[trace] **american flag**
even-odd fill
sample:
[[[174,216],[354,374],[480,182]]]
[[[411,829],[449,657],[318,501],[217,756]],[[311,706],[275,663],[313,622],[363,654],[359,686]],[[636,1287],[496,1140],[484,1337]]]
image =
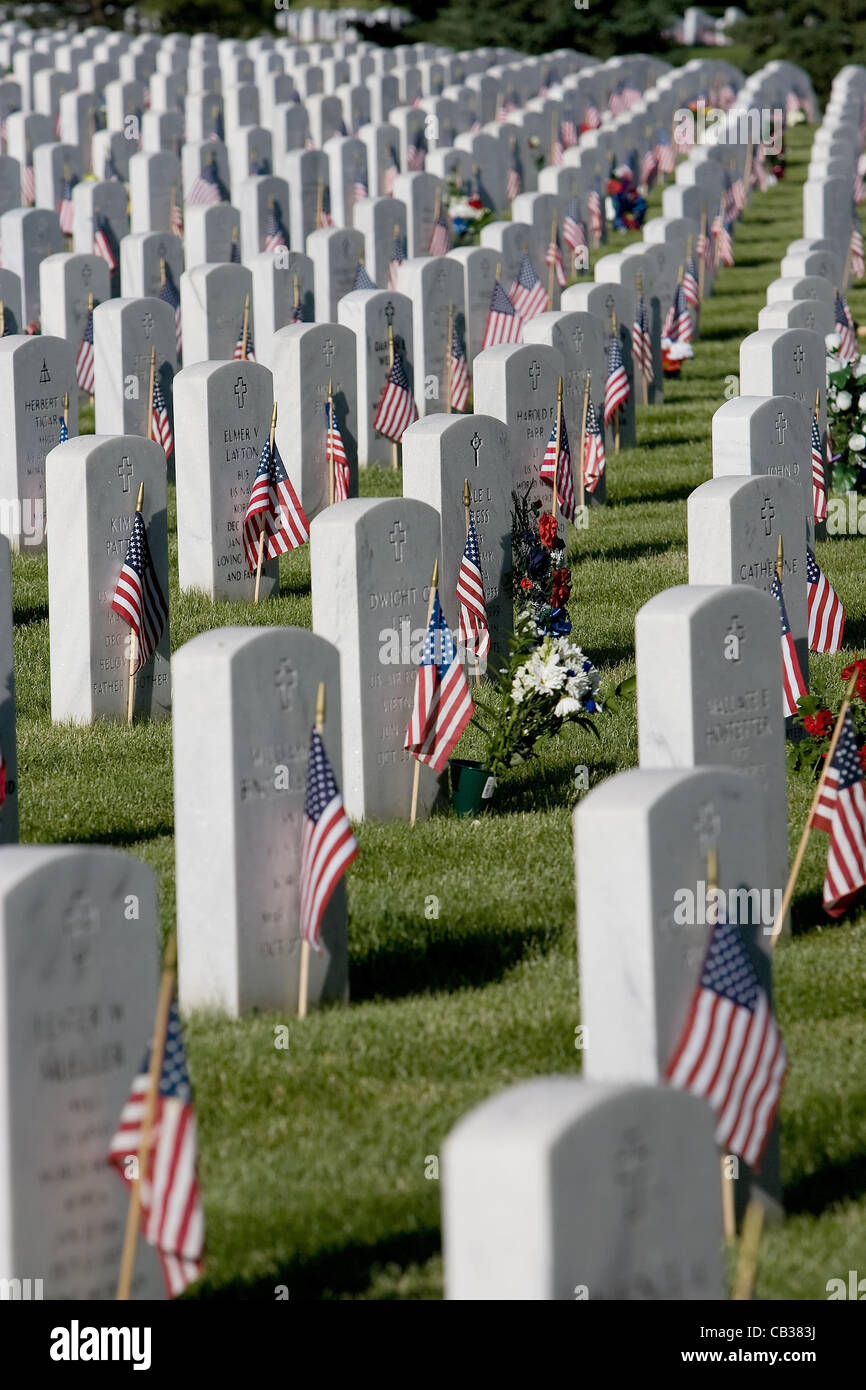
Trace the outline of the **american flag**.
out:
[[[68,236],[72,236],[74,224],[74,214],[73,189],[78,180],[70,178],[66,178],[63,183],[58,211],[61,232]]]
[[[288,240],[276,205],[272,201],[268,208],[268,213],[264,247],[265,252],[272,252],[288,246]]]
[[[526,322],[549,308],[549,299],[545,288],[537,275],[527,252],[523,252],[517,276],[509,292],[509,297],[522,322]]]
[[[723,186],[723,203],[722,218],[728,224],[737,218],[740,210],[730,175],[725,171]]]
[[[22,168],[21,175],[21,194],[23,206],[32,206],[35,202],[35,173],[32,164],[27,164]]]
[[[400,265],[406,260],[407,247],[405,237],[395,232],[389,265],[389,288],[394,291],[397,286],[397,276]]]
[[[847,709],[837,744],[812,821],[813,828],[824,830],[831,835],[823,892],[823,907],[830,917],[840,917],[866,883],[866,800],[855,732],[851,712]]]
[[[593,104],[589,104],[584,110],[583,117],[582,126],[584,130],[594,130],[600,128],[601,124],[601,118],[597,107]]]
[[[676,165],[676,155],[666,131],[660,128],[655,149],[656,162],[659,172],[665,174],[670,174],[674,172]]]
[[[713,220],[711,231],[712,237],[716,239],[718,257],[721,263],[729,267],[735,264],[732,241],[728,224],[719,214]]]
[[[103,259],[107,263],[111,274],[117,269],[118,263],[114,250],[112,230],[104,217],[97,213],[94,222],[93,250],[95,254]]]
[[[111,607],[130,627],[137,637],[136,673],[146,664],[158,645],[168,617],[168,606],[156,576],[141,512],[136,510],[125,561],[117,583]]]
[[[559,168],[563,163],[564,147],[562,141],[560,128],[560,132],[554,131],[550,149],[550,164]]]
[[[688,307],[685,293],[682,282],[677,285],[671,307],[666,316],[663,332],[663,336],[671,340],[686,344],[691,341],[693,334],[692,320]]]
[[[418,760],[429,765],[437,772],[443,771],[450,754],[473,715],[474,707],[465,674],[440,606],[438,591],[434,591],[433,607],[417,673],[413,710],[404,746],[412,751]]]
[[[359,166],[356,171],[353,186],[353,203],[356,203],[369,197],[369,189],[367,181],[367,176],[364,170]]]
[[[236,341],[233,353],[233,360],[242,360],[255,361],[254,349],[251,329],[249,323],[247,323],[246,339],[246,351],[244,354],[244,329],[242,321],[238,337]]]
[[[693,255],[685,265],[681,286],[686,303],[690,308],[698,309],[700,304],[699,282],[698,273]]]
[[[854,279],[862,279],[866,273],[866,261],[864,261],[864,245],[859,220],[855,215],[849,242],[849,251],[852,275]]]
[[[367,271],[362,259],[357,266],[353,282],[353,291],[362,290],[375,290],[377,287]]]
[[[549,244],[545,256],[545,263],[549,266],[553,266],[556,282],[561,288],[567,285],[567,278],[564,267],[562,253],[559,245],[558,236],[554,235]]]
[[[826,486],[817,413],[813,411],[811,429],[811,453],[814,521],[823,521],[827,515],[827,501]]]
[[[732,192],[735,211],[735,216],[740,217],[746,205],[748,197],[744,181],[742,177],[738,177],[732,184]]]
[[[610,93],[608,100],[608,105],[610,112],[614,115],[621,115],[627,108],[626,99],[624,95],[622,85],[618,84],[616,88]]]
[[[61,416],[59,422],[59,438],[58,443],[61,444],[68,441],[69,436],[67,424],[65,416]]]
[[[780,612],[781,634],[783,710],[785,718],[797,712],[797,700],[808,693],[802,673],[788,619],[781,586],[778,575],[774,575],[771,592],[778,602]]]
[[[637,302],[632,332],[632,346],[633,356],[648,384],[654,381],[654,374],[652,356],[652,343],[649,326],[649,319],[645,301],[642,294]]]
[[[732,1152],[742,1157],[753,1169],[758,1170],[778,1104],[787,1069],[787,1060],[767,992],[762,988],[736,927],[721,919],[713,927],[707,951],[684,1028],[664,1074],[671,1085],[707,1099],[716,1117],[715,1137],[723,1152]]]
[[[94,344],[93,309],[89,308],[83,335],[76,357],[76,377],[77,383],[81,390],[92,395],[94,388]]]
[[[604,231],[604,213],[601,198],[598,191],[593,188],[587,196],[587,208],[590,220],[590,228],[593,238],[596,243],[602,239]]]
[[[750,183],[758,186],[761,192],[765,192],[768,185],[766,166],[766,148],[763,143],[759,143],[752,164]]]
[[[161,443],[167,458],[172,454],[174,445],[172,432],[165,400],[158,377],[154,376],[154,381],[152,403],[152,438]]]
[[[630,395],[630,387],[617,336],[614,332],[611,338],[608,349],[607,368],[604,401],[604,425],[608,425],[618,409],[624,406]]]
[[[815,652],[836,652],[841,649],[845,620],[845,610],[836,592],[819,567],[811,548],[807,546],[806,550],[808,623],[809,650]]]
[[[159,299],[167,303],[174,309],[175,324],[176,351],[179,358],[182,350],[182,323],[179,291],[175,285],[169,268],[166,263],[164,282],[160,290]]]
[[[591,398],[587,396],[583,466],[584,488],[590,495],[594,492],[604,472],[606,462],[603,433]]]
[[[317,952],[321,952],[321,922],[328,904],[340,880],[359,851],[319,731],[313,728],[308,758],[300,880],[300,929],[302,938]]]
[[[569,444],[564,417],[561,417],[559,432],[555,420],[539,472],[539,477],[544,482],[555,488],[560,510],[567,520],[574,523],[576,514],[572,464]]]
[[[349,490],[350,472],[344,444],[332,402],[326,401],[325,405],[326,417],[326,441],[327,457],[334,460],[334,501],[337,502],[349,499]]]
[[[419,130],[414,139],[407,147],[407,168],[409,172],[424,171],[426,158],[426,148],[423,133]]]
[[[580,216],[578,199],[574,197],[570,200],[568,208],[562,223],[562,235],[567,246],[573,251],[587,244],[585,228]]]
[[[418,417],[417,407],[399,351],[395,348],[393,364],[388,374],[376,412],[373,424],[374,430],[395,442],[400,442],[405,431]]]
[[[506,179],[506,198],[509,203],[523,192],[523,180],[521,166],[516,141],[512,141],[510,151],[509,166]]]
[[[467,360],[457,330],[456,324],[452,324],[452,333],[450,349],[450,407],[459,412],[465,411],[468,404],[470,389],[470,380]]]
[[[494,345],[516,343],[520,342],[522,334],[522,321],[509,297],[497,278],[494,286],[482,344],[482,350]]]
[[[853,318],[846,302],[837,290],[835,297],[835,330],[840,338],[840,345],[838,351],[839,361],[846,365],[858,361],[859,353]]]
[[[459,630],[461,643],[474,662],[479,664],[485,660],[490,648],[490,638],[480,563],[480,553],[475,525],[470,512],[468,532],[459,571],[456,592],[459,605]]]
[[[573,120],[563,120],[561,124],[561,136],[563,147],[566,149],[571,148],[577,145],[579,136],[576,124]]]
[[[196,1172],[197,1152],[197,1128],[177,1001],[171,1001],[162,1066],[157,1085],[157,1096],[147,1168],[148,1178],[141,1186],[142,1231],[146,1241],[157,1249],[169,1298],[179,1294],[202,1274],[205,1230]],[[118,1128],[111,1141],[108,1160],[126,1182],[126,1161],[139,1153],[149,1088],[150,1049],[148,1049],[121,1113]]]
[[[644,153],[641,161],[640,176],[640,182],[648,188],[651,187],[656,175],[658,167],[658,162],[655,150],[650,149]]]
[[[383,191],[385,196],[392,197],[394,189],[394,184],[396,177],[400,174],[399,160],[395,149],[391,145],[389,153],[389,161],[383,175]]]
[[[193,182],[186,196],[186,202],[188,206],[197,205],[213,205],[223,201],[223,193],[215,163],[211,159]]]
[[[433,224],[427,253],[431,256],[446,256],[452,247],[452,238],[451,231],[446,214],[440,210]]]
[[[173,196],[171,203],[170,210],[170,224],[169,231],[183,240],[184,233],[183,214],[180,206]]]
[[[240,264],[241,260],[236,230],[232,237],[230,252],[230,263],[235,264]]]
[[[250,573],[255,574],[258,566],[259,537],[264,528],[263,559],[273,559],[305,543],[309,535],[308,520],[289,478],[275,442],[272,457],[269,438],[266,438],[261,451],[258,468],[245,513],[243,525],[243,543]]]

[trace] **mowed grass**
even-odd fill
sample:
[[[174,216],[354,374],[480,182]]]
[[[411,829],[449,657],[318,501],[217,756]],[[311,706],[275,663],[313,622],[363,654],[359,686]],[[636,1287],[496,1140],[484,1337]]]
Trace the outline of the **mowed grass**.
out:
[[[468,1108],[500,1088],[533,1075],[581,1070],[573,1035],[580,1020],[571,829],[575,766],[588,764],[592,785],[637,761],[634,706],[627,702],[598,720],[599,740],[576,731],[563,735],[504,793],[501,813],[461,822],[445,811],[420,826],[364,824],[356,828],[362,852],[349,874],[351,1006],[318,1011],[302,1023],[275,1013],[235,1022],[200,1014],[188,1020],[187,1037],[200,1126],[200,1173],[207,1221],[208,1267],[203,1283],[189,1296],[269,1299],[285,1284],[292,1298],[440,1298],[440,1183],[427,1175],[449,1129]],[[663,407],[639,410],[639,447],[609,462],[609,506],[571,537],[574,585],[571,610],[576,638],[602,669],[607,689],[633,672],[634,614],[656,592],[687,580],[686,497],[711,471],[710,421],[738,372],[738,342],[751,331],[788,241],[802,234],[801,188],[810,134],[801,128],[790,138],[788,177],[754,200],[736,236],[737,266],[724,272],[702,314],[702,338],[680,381],[668,383]],[[794,908],[795,938],[779,950],[775,965],[777,1007],[791,1062],[780,1118],[787,1220],[766,1235],[756,1293],[763,1298],[822,1298],[827,1280],[862,1265],[866,1237],[866,913],[830,925],[819,909],[826,838],[816,834],[806,859]],[[175,920],[170,725],[73,729],[49,723],[47,570],[44,560],[27,556],[14,561],[22,841],[112,842],[150,862],[159,874],[163,930]],[[172,647],[207,629],[229,623],[310,624],[309,563],[306,550],[282,561],[280,597],[257,610],[178,593],[172,516]],[[849,648],[839,656],[812,659],[813,683],[838,692],[840,669],[866,637],[866,540],[823,542],[817,556],[847,604]],[[791,785],[789,814],[792,845],[804,820],[811,786],[804,779]],[[361,480],[368,496],[400,490],[396,475],[371,468]],[[850,296],[856,318],[866,320],[866,292]],[[278,1024],[289,1024],[289,1049],[274,1047]],[[477,734],[468,732],[464,748],[477,750]]]

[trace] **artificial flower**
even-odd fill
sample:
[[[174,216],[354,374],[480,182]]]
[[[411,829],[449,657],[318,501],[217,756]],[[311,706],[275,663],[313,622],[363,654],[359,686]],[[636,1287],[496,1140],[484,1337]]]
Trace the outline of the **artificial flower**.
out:
[[[539,539],[542,545],[549,549],[554,544],[557,539],[558,533],[558,527],[556,519],[552,514],[544,512],[539,518]]]
[[[831,711],[827,709],[821,709],[813,716],[808,715],[804,717],[803,723],[806,731],[813,738],[823,738],[833,725],[833,716]]]

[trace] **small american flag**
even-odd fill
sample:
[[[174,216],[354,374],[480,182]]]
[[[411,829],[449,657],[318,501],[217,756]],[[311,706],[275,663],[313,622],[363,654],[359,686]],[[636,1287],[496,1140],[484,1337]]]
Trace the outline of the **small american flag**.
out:
[[[267,437],[261,451],[258,467],[244,517],[243,538],[245,552],[250,573],[255,574],[258,566],[259,536],[264,529],[265,541],[262,558],[273,559],[305,543],[309,535],[308,520],[289,478],[275,442],[272,458],[269,439]]]
[[[811,548],[806,547],[807,572],[808,637],[810,652],[836,652],[841,649],[845,620],[845,610],[836,592],[819,567]]]
[[[344,444],[332,402],[326,401],[325,405],[326,417],[326,441],[327,457],[334,460],[334,501],[337,502],[349,499],[349,490],[350,472]]]
[[[367,176],[364,170],[359,166],[356,171],[353,186],[353,204],[364,200],[369,197],[369,189],[367,181]]]
[[[746,205],[748,197],[743,177],[739,177],[733,181],[732,188],[732,193],[735,210],[735,216],[740,217]]]
[[[319,731],[313,728],[308,759],[300,880],[300,928],[302,936],[316,952],[321,952],[321,922],[328,904],[340,880],[359,851]]]
[[[264,247],[265,252],[272,252],[288,246],[288,241],[279,212],[275,204],[272,201],[269,205]]]
[[[395,290],[397,286],[397,276],[400,265],[406,260],[407,247],[405,238],[398,233],[394,237],[389,265],[389,288]]]
[[[355,274],[353,282],[353,291],[362,290],[375,290],[377,287],[367,271],[363,261],[359,261]]]
[[[232,237],[230,252],[230,263],[235,264],[240,264],[241,260],[236,230]]]
[[[215,163],[211,159],[193,182],[186,196],[186,205],[213,205],[223,201],[223,189],[217,171]]]
[[[567,278],[564,267],[562,254],[557,236],[554,236],[548,246],[545,256],[545,264],[553,266],[556,282],[561,288],[566,286]]]
[[[853,318],[847,304],[838,290],[835,297],[835,330],[840,338],[840,345],[838,351],[839,361],[846,365],[858,360],[859,354],[857,339]]]
[[[781,586],[778,575],[774,575],[771,592],[777,600],[780,612],[781,633],[783,710],[785,718],[797,712],[797,700],[808,693],[801,669],[788,619]]]
[[[864,244],[859,221],[856,212],[849,242],[849,250],[852,275],[854,279],[862,279],[866,273],[866,261],[864,261]]]
[[[21,194],[23,206],[32,206],[35,202],[35,173],[32,164],[26,164],[21,171]]]
[[[437,772],[443,771],[450,754],[473,715],[474,707],[463,667],[441,609],[438,592],[434,591],[433,607],[417,673],[413,710],[404,746],[412,751],[418,760],[429,765]]]
[[[826,482],[825,478],[817,413],[813,411],[811,429],[811,454],[814,521],[821,521],[826,518],[828,509],[827,505]]]
[[[468,404],[470,389],[470,380],[467,360],[457,330],[456,324],[453,324],[450,348],[450,404],[452,409],[459,412],[465,411]]]
[[[148,1177],[141,1190],[142,1230],[145,1240],[157,1249],[169,1298],[179,1294],[202,1274],[204,1247],[204,1220],[197,1179],[197,1128],[178,1007],[174,1000],[170,1010],[151,1138],[152,1149],[148,1157]],[[111,1141],[108,1160],[126,1182],[126,1159],[138,1157],[149,1088],[150,1049],[148,1049],[120,1116],[119,1126]]]
[[[246,337],[244,341],[244,327],[242,322],[241,327],[235,345],[233,353],[233,360],[242,360],[255,361],[254,349],[251,329],[247,322]],[[244,347],[247,349],[244,353]]]
[[[601,124],[601,118],[598,109],[594,104],[590,104],[584,110],[582,126],[584,130],[594,130],[600,128]]]
[[[712,236],[716,241],[718,257],[721,263],[729,267],[735,264],[732,241],[728,224],[721,216],[717,215],[713,221],[711,229]]]
[[[654,381],[652,345],[647,308],[642,294],[637,303],[632,332],[632,346],[633,356],[648,384]]]
[[[433,223],[428,250],[429,256],[446,256],[452,247],[452,238],[451,229],[446,215],[441,210]]]
[[[522,336],[522,320],[515,310],[514,305],[502,286],[499,280],[495,281],[482,344],[482,349],[503,343],[519,343]]]
[[[587,208],[589,215],[591,232],[596,243],[602,238],[604,230],[604,214],[601,199],[597,190],[591,190],[587,197]]]
[[[706,266],[712,268],[714,261],[714,242],[712,236],[703,232],[699,232],[696,243],[696,253],[698,257],[702,257]]]
[[[181,207],[173,196],[171,203],[170,212],[170,224],[169,231],[183,240],[184,232],[183,215]]]
[[[665,130],[660,129],[658,135],[655,151],[657,166],[660,173],[669,174],[674,172],[676,165],[676,154]]]
[[[725,222],[729,223],[736,219],[740,210],[730,175],[725,171],[723,189],[723,210],[722,215]]]
[[[73,178],[66,178],[63,183],[58,211],[61,232],[68,236],[72,236],[74,225],[74,214],[73,189],[78,180]]]
[[[392,145],[389,152],[389,161],[383,175],[383,191],[385,196],[392,197],[393,195],[395,179],[400,174],[399,160],[396,151]]]
[[[67,424],[64,416],[61,416],[59,422],[59,438],[58,443],[61,444],[68,441],[69,437]]]
[[[395,442],[400,442],[405,431],[418,417],[417,408],[399,350],[395,348],[393,364],[388,374],[378,405],[373,424],[374,430]]]
[[[866,800],[855,732],[851,712],[847,709],[837,744],[812,821],[813,828],[824,830],[831,835],[823,892],[823,907],[830,917],[840,917],[866,883]]]
[[[110,272],[112,273],[118,268],[118,262],[114,249],[114,240],[113,233],[107,221],[101,214],[97,214],[94,223],[94,230],[93,249],[95,254],[103,259],[108,265]]]
[[[618,84],[616,88],[610,93],[608,100],[608,105],[610,112],[614,115],[621,115],[627,108],[626,98],[623,93],[622,85]]]
[[[182,350],[182,325],[180,299],[179,293],[167,264],[166,265],[164,282],[160,290],[159,299],[168,304],[174,309],[175,319],[175,329],[176,351],[179,358]]]
[[[456,590],[456,594],[459,604],[459,627],[460,639],[465,651],[476,664],[484,661],[490,649],[490,637],[480,563],[480,553],[475,525],[470,512],[469,525],[464,552],[461,561]]]
[[[155,375],[152,402],[152,438],[161,443],[167,458],[171,456],[174,445],[173,436],[165,400],[158,377]]]
[[[136,510],[125,560],[117,584],[111,607],[131,628],[137,639],[135,672],[139,671],[148,661],[158,645],[168,617],[168,607],[156,576],[141,512]]]
[[[650,188],[654,182],[658,167],[658,162],[655,150],[651,149],[645,152],[641,161],[640,176],[640,181],[645,187]]]
[[[700,301],[698,273],[694,257],[690,257],[684,269],[681,285],[686,304],[691,308],[698,309]]]
[[[603,433],[591,398],[587,397],[583,467],[584,487],[585,491],[591,494],[595,491],[599,481],[604,472],[606,461]]]
[[[555,167],[559,167],[563,165],[564,148],[561,137],[561,130],[559,134],[555,133],[551,143],[550,152],[550,164]]]
[[[509,164],[506,181],[506,198],[509,203],[523,192],[523,181],[522,170],[516,141],[512,141],[511,146]]]
[[[89,308],[83,336],[76,357],[76,377],[77,383],[81,390],[92,395],[94,388],[94,344],[93,309]]]
[[[608,347],[607,370],[604,399],[604,423],[606,427],[613,418],[617,410],[624,406],[630,395],[630,387],[617,335],[613,333]]]
[[[577,198],[573,197],[570,202],[562,224],[562,235],[567,246],[573,251],[587,244],[585,227],[580,217],[579,204]]]
[[[779,1102],[788,1062],[767,992],[762,988],[737,929],[722,919],[713,926],[709,944],[684,1029],[666,1069],[666,1079],[674,1088],[687,1090],[707,1100],[716,1116],[716,1141],[724,1151],[739,1155],[757,1171]]]
[[[541,480],[553,487],[555,482],[555,489],[561,513],[569,521],[574,523],[576,514],[572,464],[569,444],[564,417],[561,417],[559,432],[555,420],[540,469],[539,474]]]
[[[527,252],[524,252],[521,258],[517,276],[509,292],[509,297],[522,322],[526,322],[549,308],[549,300],[546,290],[537,275]]]
[[[561,127],[561,136],[563,147],[566,149],[576,146],[578,142],[578,132],[576,124],[573,120],[563,120]]]

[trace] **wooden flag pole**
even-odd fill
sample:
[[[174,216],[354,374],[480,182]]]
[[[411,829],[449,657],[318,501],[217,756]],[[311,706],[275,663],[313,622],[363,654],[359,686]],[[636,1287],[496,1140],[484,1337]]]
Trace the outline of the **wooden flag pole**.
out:
[[[389,372],[393,368],[395,360],[395,342],[393,328],[393,324],[389,321],[388,326],[389,368]],[[392,467],[395,471],[399,469],[399,446],[398,441],[392,439]]]
[[[296,311],[299,305],[299,277],[295,274],[293,277],[293,310]]]
[[[259,603],[261,577],[263,562],[267,512],[263,512],[259,536],[254,597],[254,605]],[[269,440],[269,468],[273,458],[275,431],[277,416],[277,405],[276,400],[273,406]]]
[[[304,1019],[307,1014],[309,986],[310,962],[310,943],[304,935],[301,941],[298,1002],[298,1019]],[[326,688],[324,680],[318,683],[315,719],[315,730],[321,737],[324,732],[326,713]]]
[[[469,534],[470,522],[471,493],[469,479],[464,479],[463,498],[465,518],[465,531],[467,539]],[[473,652],[473,663],[476,687],[481,685],[481,678],[480,665],[477,652]]]
[[[726,1154],[721,1154],[720,1159],[721,1191],[724,1235],[728,1243],[736,1237],[736,1224],[733,1183],[725,1175],[725,1166]],[[707,897],[719,887],[718,852],[714,847],[707,850],[706,883]]]
[[[410,815],[410,825],[414,826],[416,822],[420,779],[420,763],[416,756],[413,776],[413,780]],[[425,632],[429,630],[430,622],[432,617],[439,577],[439,561],[436,557],[433,567]]]
[[[587,370],[586,374],[580,430],[579,469],[579,504],[582,509],[585,505],[585,460],[586,426],[591,373]]]
[[[175,934],[171,934],[167,943],[161,977],[148,1072],[148,1088],[136,1165],[136,1172],[131,1185],[126,1227],[116,1294],[116,1301],[127,1301],[130,1295],[141,1216],[141,1186],[147,1179],[153,1130],[158,1099],[158,1084],[163,1064],[171,1005],[174,994],[177,953]]]
[[[149,441],[153,439],[153,403],[155,379],[155,345],[151,349],[149,373],[149,388],[147,402],[147,420],[146,437]]]
[[[89,317],[92,313],[94,305],[93,294],[89,292],[88,299],[88,315]],[[93,406],[94,400],[94,394],[91,390],[89,394],[90,405]],[[151,396],[151,410],[152,408],[152,394]]]
[[[556,434],[553,487],[553,495],[552,516],[556,521],[558,498],[558,473],[561,450],[562,410],[563,386],[563,380],[560,376],[558,380],[557,397]]]
[[[166,262],[164,257],[160,257],[160,283],[161,287],[164,287],[166,283]]]
[[[135,670],[137,654],[137,638],[135,632],[130,632],[130,650],[128,668],[127,722],[130,726],[133,721],[135,686]],[[135,511],[136,515],[141,512],[143,503],[144,483],[142,482],[139,487]]]
[[[718,274],[720,259],[720,237],[716,236],[713,251],[714,251],[713,260],[713,270],[714,278]],[[723,202],[720,199],[718,219],[721,221],[722,215]]]
[[[548,294],[549,304],[552,309],[554,298],[555,270],[555,264],[552,260],[548,274]],[[555,246],[557,237],[557,214],[554,210],[552,225],[551,238],[551,246]]]
[[[69,392],[65,391],[64,395],[63,412],[63,419],[64,425],[68,434],[68,422],[69,400]]]
[[[642,390],[643,404],[648,406],[648,383],[644,366],[643,361],[641,361],[640,366],[642,385]],[[636,278],[637,288],[639,299],[643,299],[643,277],[639,272]]]
[[[333,397],[332,380],[329,378],[328,389],[328,454],[329,476],[329,505],[333,505],[335,498],[335,464],[333,434]]]
[[[705,250],[701,255],[698,269],[699,283],[699,298],[701,302],[703,301],[705,285],[706,253]],[[704,209],[701,214],[701,239],[704,246],[706,245],[707,225],[707,219],[706,210]]]
[[[250,298],[248,293],[245,297],[242,333],[242,360],[247,360],[247,345],[249,321]]]
[[[445,365],[446,369],[446,398],[445,413],[452,413],[452,344],[454,313],[453,303],[449,302],[448,311],[448,324]]]
[[[616,408],[614,419],[614,452],[617,456],[620,451],[620,417],[622,406]],[[612,331],[615,339],[617,335],[617,321],[615,309],[612,313]]]

